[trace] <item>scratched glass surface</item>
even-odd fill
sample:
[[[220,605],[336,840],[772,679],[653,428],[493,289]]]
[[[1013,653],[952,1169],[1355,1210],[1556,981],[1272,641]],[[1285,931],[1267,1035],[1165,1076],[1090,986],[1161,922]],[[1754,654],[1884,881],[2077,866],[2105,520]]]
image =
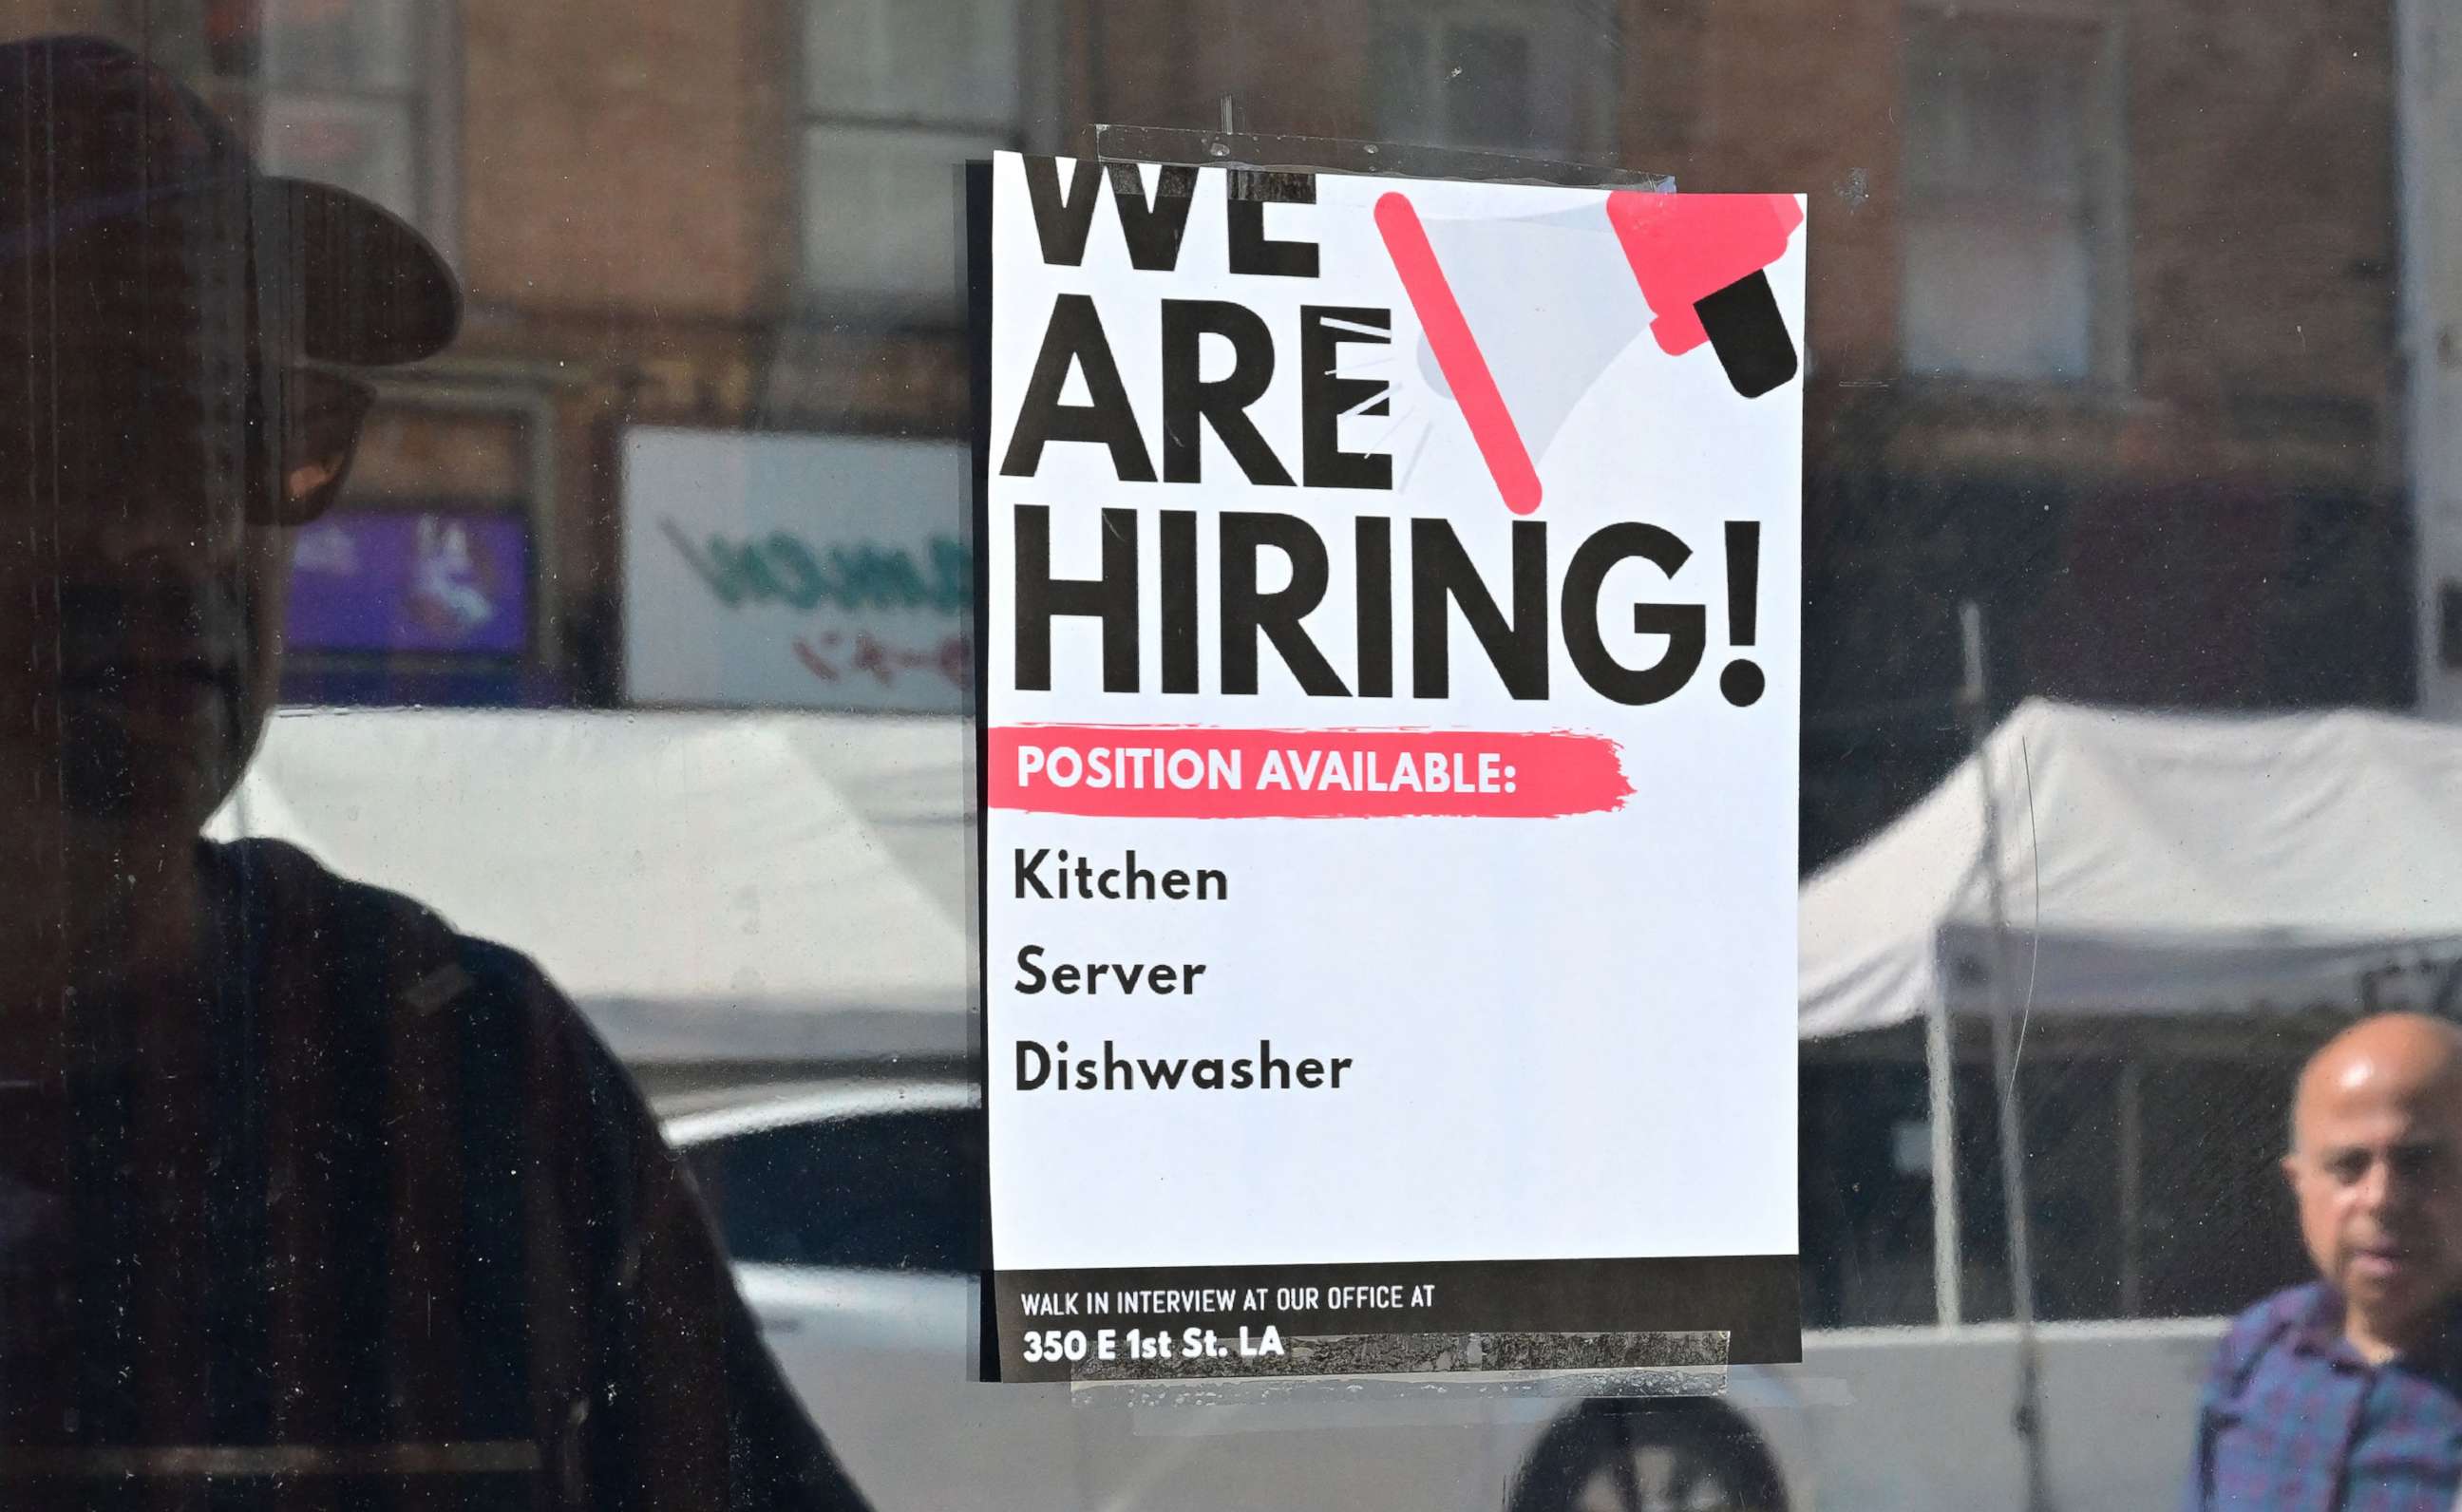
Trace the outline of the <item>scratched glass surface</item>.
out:
[[[2198,1471],[2201,1375],[2231,1316],[2318,1273],[2282,1165],[2301,1063],[2358,1016],[2462,1012],[2462,43],[2432,0],[0,0],[0,1504],[52,1507],[1949,1508],[2174,1505]],[[1098,126],[1179,133],[1199,161],[1356,168],[1359,143],[1508,177],[1804,196],[1801,941],[1797,1096],[1803,1363],[1705,1370],[1688,1386],[1479,1392],[1478,1359],[1447,1353],[1415,1391],[1117,1394],[984,1383],[978,959],[975,453],[962,166],[1000,151],[1085,155]],[[2422,1218],[2367,1263],[2462,1285],[2462,1246]]]

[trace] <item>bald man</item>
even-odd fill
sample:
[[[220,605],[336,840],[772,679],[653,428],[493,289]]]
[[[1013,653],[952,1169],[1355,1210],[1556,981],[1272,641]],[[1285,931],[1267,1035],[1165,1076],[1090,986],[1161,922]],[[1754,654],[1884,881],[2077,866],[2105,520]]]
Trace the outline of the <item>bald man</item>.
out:
[[[2462,1484],[2462,1335],[2456,1299],[2462,1296],[2462,1029],[2424,1015],[2389,1014],[2360,1021],[2328,1043],[2304,1067],[2295,1094],[2290,1149],[2282,1162],[2319,1280],[2272,1297],[2237,1319],[2221,1344],[2205,1383],[2186,1505],[2192,1509],[2262,1508],[2279,1512],[2452,1512]]]

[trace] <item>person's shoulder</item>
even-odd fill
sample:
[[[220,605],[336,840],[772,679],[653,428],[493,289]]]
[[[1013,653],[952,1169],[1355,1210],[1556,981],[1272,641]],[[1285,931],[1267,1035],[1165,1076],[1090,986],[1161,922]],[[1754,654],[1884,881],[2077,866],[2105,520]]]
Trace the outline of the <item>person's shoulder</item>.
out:
[[[430,907],[405,895],[341,875],[297,847],[274,840],[251,839],[208,847],[214,858],[251,898],[276,954],[294,953],[335,1033],[347,1036],[393,1036],[406,1029],[412,1041],[455,1036],[485,1064],[520,1068],[532,1095],[565,1106],[599,1137],[628,1146],[651,1115],[615,1055],[573,1003],[536,962],[516,948],[460,931]]]
[[[2302,1330],[2311,1327],[2331,1302],[2322,1282],[2311,1282],[2284,1288],[2252,1306],[2234,1318],[2225,1330],[2214,1357],[2211,1375],[2217,1383],[2243,1378],[2265,1356],[2294,1341]]]
[[[2233,1321],[2225,1337],[2251,1336],[2277,1337],[2315,1320],[2331,1303],[2322,1282],[2311,1281],[2282,1288],[2242,1311]]]
[[[283,841],[256,838],[210,846],[213,854],[283,926],[308,918],[342,934],[345,959],[355,953],[366,969],[398,979],[396,984],[414,1008],[431,1009],[456,998],[565,1007],[564,1001],[536,962],[511,947],[460,931],[429,906],[406,895],[339,875],[302,849]]]

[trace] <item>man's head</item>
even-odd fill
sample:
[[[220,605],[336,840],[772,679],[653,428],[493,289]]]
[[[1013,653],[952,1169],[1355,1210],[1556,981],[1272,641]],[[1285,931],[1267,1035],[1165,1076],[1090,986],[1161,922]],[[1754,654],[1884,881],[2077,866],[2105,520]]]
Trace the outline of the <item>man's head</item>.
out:
[[[2299,1203],[2303,1240],[2321,1275],[2340,1291],[2347,1305],[2346,1329],[2356,1341],[2405,1350],[2420,1342],[2462,1288],[2462,1029],[2421,1014],[2386,1014],[2364,1020],[2337,1036],[2311,1059],[2300,1078],[2294,1105],[2292,1148],[2282,1164]]]
[[[347,470],[370,394],[354,371],[429,356],[452,338],[460,302],[448,270],[416,232],[376,205],[336,189],[261,175],[211,110],[166,74],[108,42],[50,38],[0,47],[0,823],[55,815],[72,839],[184,841],[235,784],[273,702],[292,530],[328,506]]]

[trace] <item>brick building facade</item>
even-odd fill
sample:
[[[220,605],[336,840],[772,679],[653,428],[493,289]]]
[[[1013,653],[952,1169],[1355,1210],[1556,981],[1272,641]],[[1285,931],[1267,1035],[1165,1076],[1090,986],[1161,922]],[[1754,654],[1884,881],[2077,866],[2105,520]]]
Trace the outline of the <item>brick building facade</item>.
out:
[[[1988,0],[1936,8],[1892,0],[1588,0],[1540,9],[1494,0],[556,0],[375,5],[335,0],[0,0],[7,30],[92,29],[137,40],[226,93],[279,162],[363,183],[430,228],[467,282],[471,318],[455,351],[390,382],[350,507],[492,513],[524,525],[531,584],[527,645],[491,660],[310,650],[293,676],[301,698],[612,702],[620,696],[619,443],[643,423],[958,437],[965,422],[953,163],[997,145],[1069,151],[1094,121],[1210,129],[1229,102],[1246,132],[1479,145],[1670,172],[1688,189],[1794,188],[1811,195],[1804,859],[1816,865],[1935,779],[1959,751],[1948,700],[1957,682],[1956,603],[1978,598],[1993,624],[1998,692],[2212,706],[2408,700],[2411,680],[2406,510],[2399,487],[2390,20],[2377,0]]]

